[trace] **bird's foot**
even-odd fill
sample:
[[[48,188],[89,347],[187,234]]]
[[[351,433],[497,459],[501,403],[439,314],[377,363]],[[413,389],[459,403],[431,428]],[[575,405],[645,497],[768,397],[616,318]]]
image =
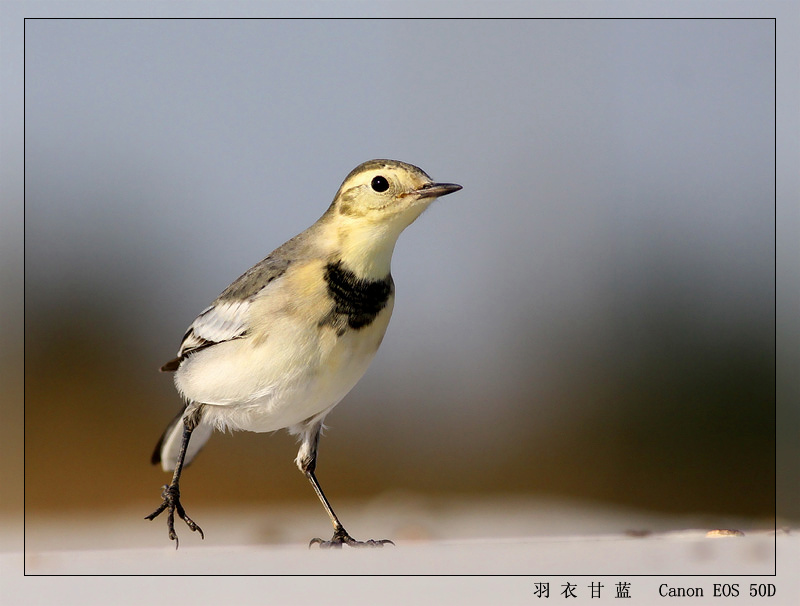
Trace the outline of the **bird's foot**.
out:
[[[386,544],[394,545],[393,541],[387,539],[377,540],[370,539],[366,541],[357,541],[350,536],[343,527],[339,527],[334,530],[333,536],[331,540],[325,541],[320,538],[313,538],[309,544],[309,549],[313,544],[318,544],[321,549],[340,548],[345,544],[351,547],[359,548],[364,547],[382,547]]]
[[[204,535],[202,530],[186,513],[180,501],[180,492],[177,485],[164,485],[162,495],[163,502],[154,512],[144,518],[152,521],[166,509],[168,513],[167,521],[170,539],[175,541],[177,550],[179,543],[178,538],[174,528],[174,517],[176,511],[180,518],[184,521],[191,530],[199,532],[202,539],[204,539]]]

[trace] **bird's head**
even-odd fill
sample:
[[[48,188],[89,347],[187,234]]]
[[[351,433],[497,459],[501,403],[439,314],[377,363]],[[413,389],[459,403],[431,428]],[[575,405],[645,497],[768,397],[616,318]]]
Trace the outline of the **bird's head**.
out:
[[[436,198],[461,190],[461,185],[435,182],[423,171],[414,165],[392,160],[378,159],[365,162],[350,172],[341,185],[331,205],[321,220],[331,232],[344,261],[366,275],[383,277],[388,271],[392,252],[399,234],[419,216]]]
[[[367,161],[354,169],[344,180],[333,202],[332,210],[339,214],[370,222],[400,222],[403,228],[415,220],[436,198],[463,189],[460,185],[449,183],[436,183],[421,169],[413,165],[398,161],[381,159]]]

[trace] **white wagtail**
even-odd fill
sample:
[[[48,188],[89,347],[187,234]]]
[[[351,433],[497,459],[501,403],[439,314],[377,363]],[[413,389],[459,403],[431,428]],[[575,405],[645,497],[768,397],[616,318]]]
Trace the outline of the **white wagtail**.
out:
[[[394,285],[390,270],[391,257],[399,235],[438,197],[461,190],[461,185],[435,182],[417,166],[390,160],[370,160],[355,168],[344,180],[329,208],[316,223],[272,252],[225,289],[214,302],[195,319],[184,336],[176,358],[166,363],[160,370],[175,372],[175,385],[187,404],[162,434],[151,460],[173,474],[171,483],[163,488],[161,505],[145,519],[152,520],[166,509],[169,537],[177,542],[174,526],[175,511],[192,531],[203,532],[186,513],[180,501],[179,481],[182,469],[199,451],[215,429],[267,432],[285,428],[299,437],[300,447],[295,462],[311,483],[334,526],[332,540],[311,539],[322,547],[381,546],[389,540],[356,541],[347,533],[326,498],[315,475],[318,443],[324,419],[362,377],[381,343],[393,309]]]

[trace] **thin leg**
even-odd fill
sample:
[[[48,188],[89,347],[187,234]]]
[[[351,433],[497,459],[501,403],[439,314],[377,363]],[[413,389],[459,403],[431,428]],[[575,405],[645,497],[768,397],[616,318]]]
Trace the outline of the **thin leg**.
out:
[[[352,547],[381,547],[388,543],[394,545],[392,541],[387,539],[379,540],[357,541],[349,535],[339,520],[324,493],[316,477],[315,473],[318,444],[322,425],[320,421],[303,433],[303,440],[296,459],[297,465],[309,480],[329,517],[334,527],[334,532],[331,540],[325,541],[320,538],[314,538],[310,541],[309,546],[317,544],[322,548],[341,548],[344,543]]]
[[[184,426],[182,440],[171,484],[163,486],[162,496],[163,502],[156,510],[144,518],[152,521],[165,510],[169,511],[167,521],[170,539],[176,542],[176,550],[180,544],[174,528],[174,515],[176,511],[180,517],[192,531],[198,531],[202,539],[204,536],[203,531],[186,513],[180,501],[179,482],[188,445],[192,432],[199,422],[200,416],[200,409],[195,413],[188,415],[184,418]]]

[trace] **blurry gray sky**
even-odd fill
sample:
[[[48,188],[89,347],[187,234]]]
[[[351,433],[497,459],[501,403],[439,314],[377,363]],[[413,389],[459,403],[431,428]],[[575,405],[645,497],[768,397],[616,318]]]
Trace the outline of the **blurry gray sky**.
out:
[[[518,369],[509,341],[570,314],[593,313],[595,325],[614,319],[616,302],[658,282],[660,270],[680,273],[680,291],[668,294],[710,324],[753,323],[753,330],[771,333],[774,245],[774,50],[772,21],[661,21],[179,20],[36,20],[27,22],[26,87],[26,289],[31,307],[70,297],[103,298],[120,306],[121,330],[152,334],[154,354],[171,355],[186,324],[235,277],[322,214],[348,170],[371,157],[390,157],[418,164],[435,178],[464,184],[464,192],[435,205],[401,240],[393,263],[399,301],[381,364],[426,367],[435,359],[437,374],[457,370],[465,384]]]
[[[725,385],[755,358],[773,372],[775,300],[775,23],[769,19],[689,20],[28,20],[25,31],[25,230],[27,354],[39,355],[53,345],[52,323],[91,322],[95,313],[119,333],[109,336],[110,353],[152,381],[165,379],[148,373],[172,356],[187,325],[232,279],[321,216],[347,172],[368,158],[387,157],[418,164],[435,179],[460,183],[464,190],[437,203],[400,238],[393,264],[398,303],[382,351],[353,397],[374,405],[342,406],[330,418],[337,431],[358,421],[416,436],[419,453],[438,454],[442,443],[464,438],[477,451],[500,453],[510,443],[527,443],[563,430],[575,415],[603,417],[620,384],[642,381],[650,392],[673,390],[672,379],[690,374],[685,405],[704,399],[696,387],[715,364],[723,365],[714,385]],[[142,401],[142,407],[168,418],[179,400]],[[116,337],[140,352],[134,362],[124,362]]]

